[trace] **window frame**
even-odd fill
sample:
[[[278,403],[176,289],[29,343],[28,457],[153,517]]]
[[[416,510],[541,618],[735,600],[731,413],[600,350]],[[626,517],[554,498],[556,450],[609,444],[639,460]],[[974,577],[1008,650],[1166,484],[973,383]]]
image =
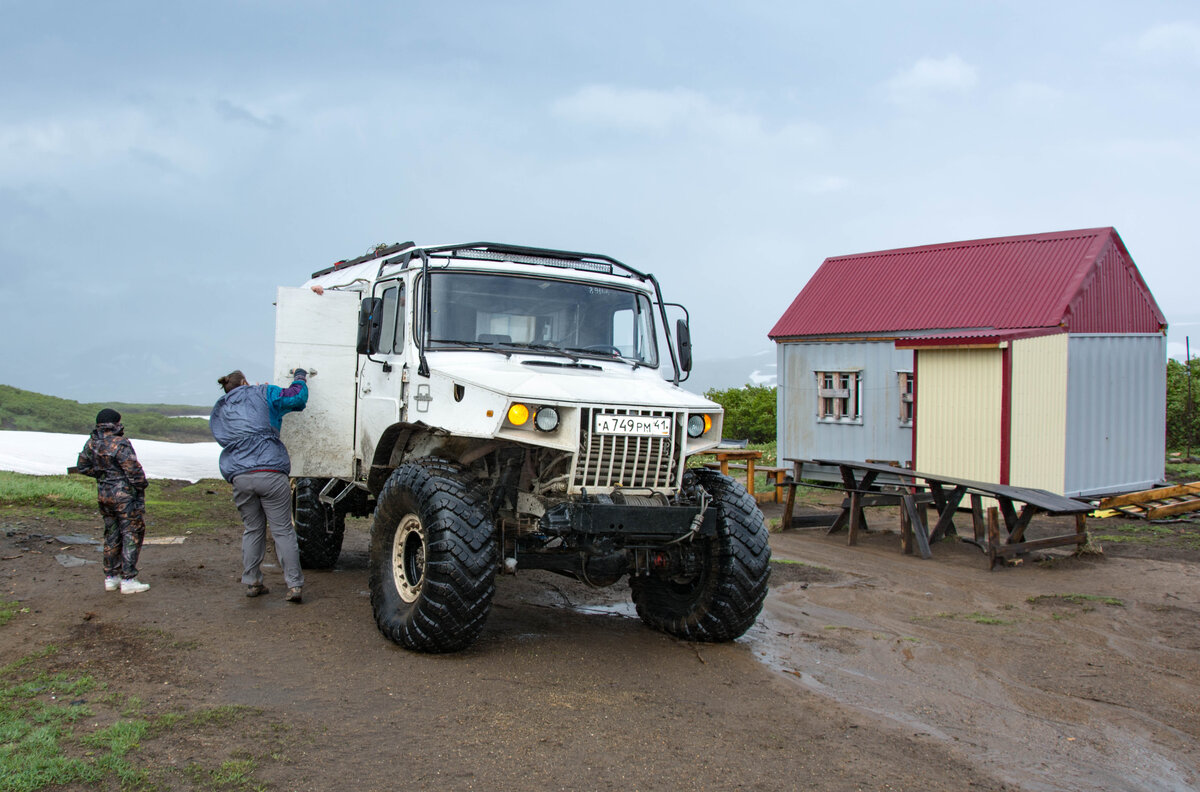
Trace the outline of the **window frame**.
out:
[[[386,355],[403,355],[406,336],[405,311],[406,307],[406,285],[403,278],[378,282],[373,289],[373,293],[379,294],[382,301],[380,335],[377,352]],[[384,327],[384,320],[388,313],[392,313],[390,327]],[[384,348],[384,338],[390,339],[391,343],[387,349]],[[389,293],[394,293],[394,297],[389,297]]]
[[[816,419],[818,423],[845,425],[859,425],[863,424],[862,403],[862,389],[863,373],[862,369],[842,368],[815,371],[816,391]]]
[[[915,419],[915,379],[912,371],[897,370],[897,379],[899,415],[899,422],[902,427],[912,427]]]

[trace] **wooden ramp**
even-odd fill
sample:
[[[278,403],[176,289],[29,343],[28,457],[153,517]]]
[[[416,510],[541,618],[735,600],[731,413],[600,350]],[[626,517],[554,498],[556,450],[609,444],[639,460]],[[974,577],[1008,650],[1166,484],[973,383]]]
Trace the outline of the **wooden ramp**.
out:
[[[1102,499],[1098,506],[1098,510],[1112,509],[1126,515],[1150,520],[1161,519],[1190,512],[1200,511],[1200,481],[1176,486],[1153,489]]]

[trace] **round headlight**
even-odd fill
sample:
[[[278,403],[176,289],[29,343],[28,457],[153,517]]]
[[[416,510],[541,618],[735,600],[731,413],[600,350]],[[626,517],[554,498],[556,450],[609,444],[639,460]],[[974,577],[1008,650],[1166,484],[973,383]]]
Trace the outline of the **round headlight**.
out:
[[[549,407],[541,407],[537,412],[535,416],[534,423],[536,428],[544,432],[550,432],[555,430],[559,424],[559,416],[556,409]]]
[[[707,416],[698,414],[694,414],[689,417],[687,427],[687,432],[690,437],[698,437],[703,434],[706,428]]]
[[[516,426],[522,426],[529,420],[529,410],[525,405],[516,403],[511,405],[507,413],[507,417],[510,423]]]

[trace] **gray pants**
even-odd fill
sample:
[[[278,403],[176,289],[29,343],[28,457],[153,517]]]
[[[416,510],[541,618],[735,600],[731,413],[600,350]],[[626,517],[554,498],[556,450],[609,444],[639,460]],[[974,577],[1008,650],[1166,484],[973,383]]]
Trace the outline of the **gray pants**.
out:
[[[242,583],[249,585],[262,582],[261,566],[265,553],[265,534],[268,523],[274,542],[278,560],[283,569],[285,582],[288,588],[301,587],[304,581],[299,558],[298,546],[291,515],[291,490],[288,475],[276,472],[255,472],[238,475],[233,480],[233,498],[244,523],[242,544],[243,564]]]

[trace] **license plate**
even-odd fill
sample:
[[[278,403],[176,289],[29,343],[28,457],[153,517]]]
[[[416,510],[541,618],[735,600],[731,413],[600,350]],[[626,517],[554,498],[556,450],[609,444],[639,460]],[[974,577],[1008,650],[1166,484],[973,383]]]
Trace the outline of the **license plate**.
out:
[[[599,434],[631,436],[671,436],[674,421],[671,416],[644,416],[613,414],[596,414],[594,424],[595,432]]]

